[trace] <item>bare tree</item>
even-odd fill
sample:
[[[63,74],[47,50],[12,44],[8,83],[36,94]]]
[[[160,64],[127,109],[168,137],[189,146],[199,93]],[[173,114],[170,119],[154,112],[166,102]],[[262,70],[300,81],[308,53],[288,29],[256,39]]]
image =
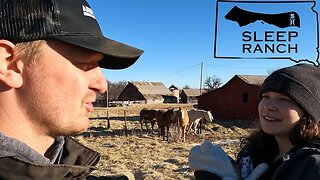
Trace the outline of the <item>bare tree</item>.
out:
[[[184,89],[190,89],[190,86],[186,84],[183,88]]]
[[[214,90],[215,89],[219,87],[220,87],[220,86],[222,83],[221,79],[219,78],[215,75],[211,76],[210,76],[205,79],[204,84],[204,89],[208,91]]]
[[[107,98],[110,102],[110,100],[117,100],[118,98],[118,97],[126,86],[127,85],[127,81],[119,81],[115,82],[107,81],[108,85],[108,89],[105,93],[97,95],[97,101],[93,104],[96,106],[100,106],[104,107],[107,106]]]
[[[126,81],[117,81],[115,82],[107,82],[109,83],[108,88],[109,93],[108,96],[109,100],[117,100],[119,96],[125,87],[127,86],[128,82]]]

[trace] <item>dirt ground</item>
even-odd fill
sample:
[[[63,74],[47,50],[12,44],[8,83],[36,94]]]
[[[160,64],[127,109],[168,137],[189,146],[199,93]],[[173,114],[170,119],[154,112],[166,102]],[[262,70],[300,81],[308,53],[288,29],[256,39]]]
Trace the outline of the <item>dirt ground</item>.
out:
[[[87,146],[101,153],[102,157],[98,165],[98,170],[94,171],[94,175],[121,174],[126,174],[130,179],[143,180],[178,180],[193,179],[193,172],[189,169],[188,162],[188,154],[191,148],[207,139],[222,146],[222,147],[233,159],[239,148],[239,139],[248,135],[255,129],[257,123],[239,120],[219,120],[215,119],[212,123],[208,123],[203,126],[202,134],[196,135],[189,133],[186,137],[186,142],[182,142],[177,137],[177,133],[171,128],[171,136],[168,141],[164,141],[158,136],[157,127],[156,125],[154,133],[146,133],[144,127],[142,135],[140,131],[139,113],[142,108],[147,107],[147,108],[160,109],[171,107],[177,108],[178,106],[182,107],[193,108],[193,105],[187,104],[160,104],[156,105],[135,105],[127,107],[97,108],[91,115],[90,126],[87,131],[74,137]],[[108,128],[107,118],[109,116],[110,128]]]

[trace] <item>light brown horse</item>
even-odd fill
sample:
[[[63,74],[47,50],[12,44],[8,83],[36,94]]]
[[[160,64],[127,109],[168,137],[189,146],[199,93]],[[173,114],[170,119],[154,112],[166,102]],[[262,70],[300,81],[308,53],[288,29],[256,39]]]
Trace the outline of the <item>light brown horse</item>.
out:
[[[189,123],[189,118],[187,109],[183,108],[179,108],[178,112],[177,112],[179,127],[180,127],[179,130],[180,134],[179,132],[179,137],[183,138],[183,142],[185,142],[185,139],[187,127]]]

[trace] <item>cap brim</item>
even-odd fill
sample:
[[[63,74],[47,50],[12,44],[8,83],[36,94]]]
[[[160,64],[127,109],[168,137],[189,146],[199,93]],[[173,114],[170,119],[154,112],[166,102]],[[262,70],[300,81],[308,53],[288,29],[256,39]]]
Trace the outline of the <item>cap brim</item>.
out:
[[[128,67],[135,63],[138,58],[143,54],[143,50],[138,49],[128,45],[100,36],[83,36],[55,36],[54,38],[64,42],[68,43],[88,49],[98,52],[102,53],[104,55],[103,59],[99,61],[99,66],[103,68],[110,69],[123,69]]]

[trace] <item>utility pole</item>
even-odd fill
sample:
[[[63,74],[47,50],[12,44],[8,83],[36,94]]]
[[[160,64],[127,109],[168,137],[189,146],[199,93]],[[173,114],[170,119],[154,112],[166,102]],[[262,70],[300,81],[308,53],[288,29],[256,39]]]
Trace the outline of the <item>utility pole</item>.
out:
[[[107,81],[106,83],[106,90],[107,88],[106,97],[107,102],[106,107],[109,107],[109,92],[108,85],[109,85]]]
[[[109,90],[107,90],[106,97],[107,102],[106,103],[106,107],[109,107]]]
[[[203,62],[201,62],[200,76],[200,96],[202,93],[202,86],[203,72]]]

